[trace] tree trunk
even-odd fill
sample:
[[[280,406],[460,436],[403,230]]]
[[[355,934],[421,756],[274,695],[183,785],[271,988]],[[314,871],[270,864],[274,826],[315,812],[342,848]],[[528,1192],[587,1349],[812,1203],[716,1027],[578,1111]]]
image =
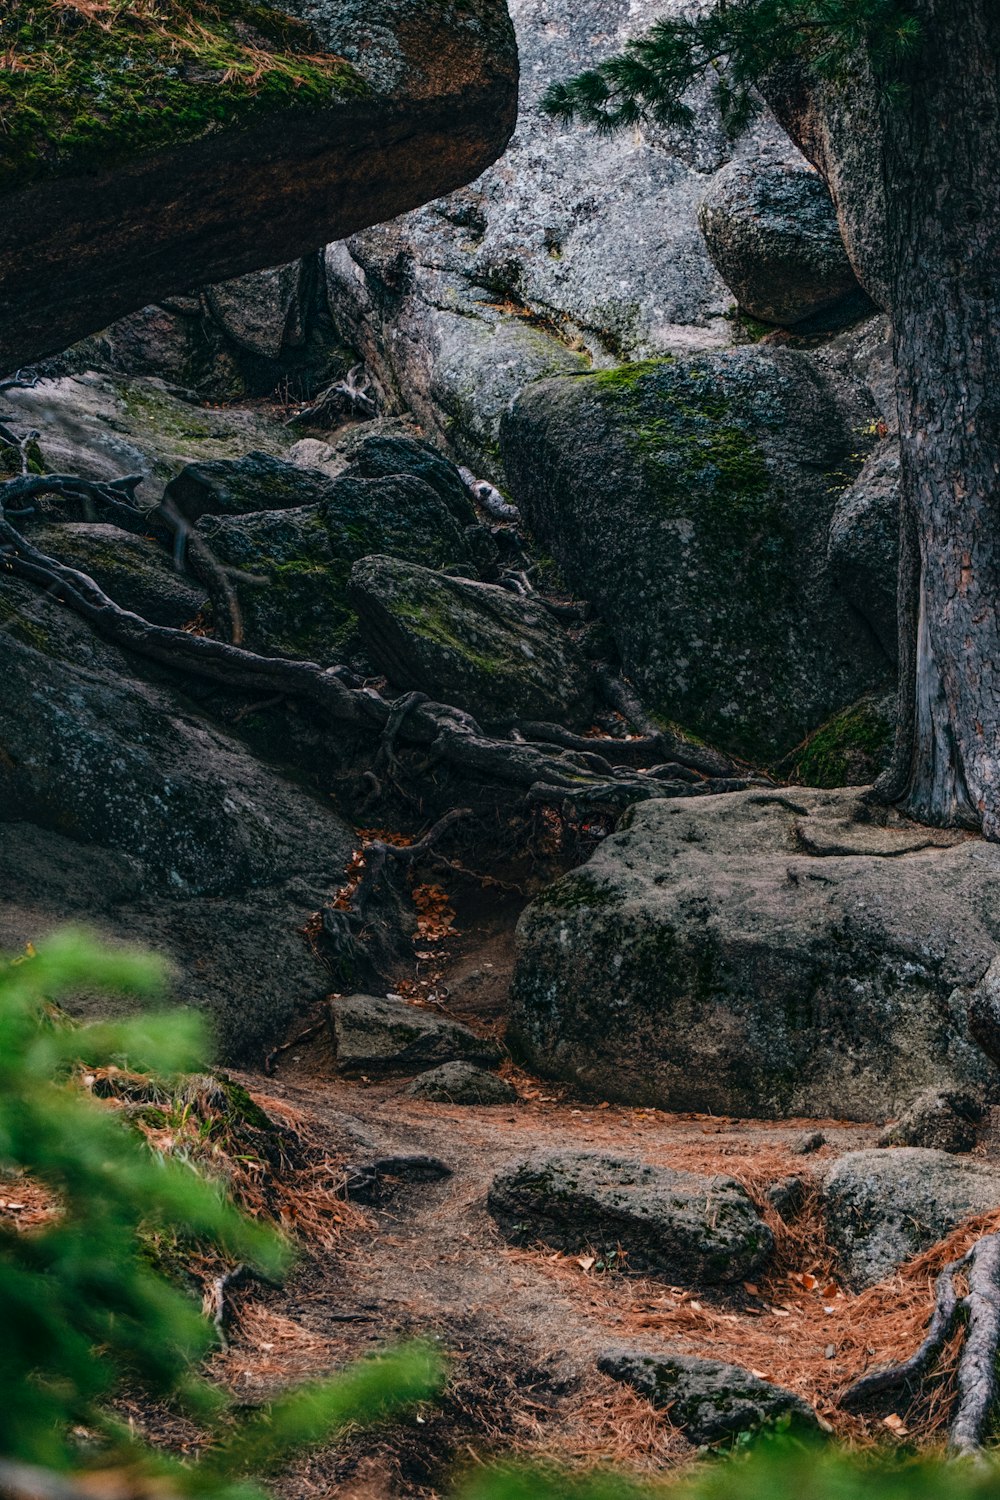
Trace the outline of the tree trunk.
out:
[[[936,825],[967,825],[1000,840],[1000,5],[996,0],[915,0],[923,31],[919,47],[900,68],[902,92],[887,92],[881,106],[902,456],[903,500],[900,599],[901,720],[894,761],[879,790],[919,820]]]

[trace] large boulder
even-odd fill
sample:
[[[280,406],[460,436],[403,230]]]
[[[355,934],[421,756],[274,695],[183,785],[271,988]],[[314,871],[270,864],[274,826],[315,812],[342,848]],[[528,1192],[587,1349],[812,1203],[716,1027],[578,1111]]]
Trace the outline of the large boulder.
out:
[[[762,90],[778,120],[805,156],[824,177],[834,203],[845,247],[861,285],[880,308],[890,310],[892,270],[887,255],[886,208],[878,84],[862,51],[838,71],[835,79],[826,76],[804,58],[799,62],[783,64],[762,81]]]
[[[860,1289],[877,1283],[901,1265],[950,1233],[963,1220],[1000,1209],[1000,1170],[995,1165],[971,1160],[959,1161],[946,1151],[912,1148],[852,1152],[838,1160],[824,1178],[822,1193],[827,1239],[836,1252],[842,1274],[852,1288]]]
[[[611,631],[626,670],[655,713],[747,758],[773,762],[834,713],[873,688],[889,685],[888,655],[835,587],[827,559],[829,527],[843,475],[859,445],[860,414],[819,362],[802,353],[751,346],[723,354],[680,357],[581,377],[540,382],[523,392],[502,425],[503,454],[513,497],[574,588],[593,601]]]
[[[255,650],[328,661],[356,648],[356,616],[346,588],[353,563],[371,553],[384,552],[430,566],[460,565],[475,575],[477,562],[488,562],[489,543],[455,467],[424,443],[409,439],[376,437],[360,442],[350,463],[334,476],[253,451],[240,459],[188,465],[167,487],[167,496],[220,561],[245,576],[237,585],[246,641]]]
[[[668,1410],[671,1425],[680,1429],[695,1445],[718,1444],[777,1425],[807,1433],[818,1433],[819,1426],[815,1411],[800,1396],[762,1379],[745,1368],[710,1359],[674,1353],[651,1355],[629,1348],[610,1350],[598,1358],[598,1367],[613,1378],[633,1387],[655,1405]]]
[[[258,1060],[302,1006],[326,993],[330,977],[299,931],[335,889],[355,840],[324,798],[313,795],[254,758],[238,740],[222,732],[168,685],[137,678],[135,665],[50,599],[7,577],[0,587],[0,622],[4,627],[4,683],[0,719],[0,946],[14,951],[66,920],[85,922],[106,936],[147,944],[177,963],[176,998],[206,1008],[215,1023],[226,1060]]]
[[[518,56],[504,0],[470,0],[458,7],[389,0],[341,4],[326,0],[284,0],[284,13],[260,6],[189,7],[165,23],[121,12],[109,26],[104,17],[14,0],[16,69],[5,74],[5,131],[0,159],[0,369],[10,370],[58,349],[162,295],[283,263],[337,237],[390,218],[474,179],[503,149],[514,126]]]
[[[540,97],[551,82],[590,67],[661,16],[687,14],[689,0],[638,0],[609,7],[603,0],[510,0],[521,59],[521,96],[517,131],[504,157],[475,183],[391,224],[379,225],[329,249],[328,274],[331,307],[341,333],[362,355],[386,402],[396,410],[411,406],[426,429],[442,438],[478,472],[502,480],[497,441],[500,417],[513,395],[535,379],[653,355],[672,348],[727,344],[732,332],[726,317],[733,298],[714,269],[698,228],[696,208],[707,181],[736,152],[752,157],[763,149],[797,155],[773,120],[762,114],[738,144],[727,138],[709,85],[689,91],[695,119],[676,130],[650,124],[606,139],[589,128],[556,124],[541,112]]]
[[[412,1073],[457,1061],[488,1066],[500,1061],[500,1049],[494,1041],[479,1036],[465,1025],[408,1004],[400,999],[355,994],[332,1000],[330,1007],[331,1026],[338,1068],[343,1072],[370,1073]]]
[[[469,712],[484,725],[505,724],[518,719],[556,721],[571,727],[585,728],[594,705],[586,666],[566,632],[538,602],[517,596],[500,587],[446,575],[390,557],[370,556],[355,565],[350,578],[350,597],[359,615],[361,634],[370,658],[399,687],[422,691]]]
[[[763,1117],[802,1116],[875,1120],[897,1115],[926,1087],[983,1086],[996,1098],[1000,1077],[974,1039],[969,1009],[1000,946],[1000,848],[958,831],[928,830],[867,802],[862,792],[795,789],[642,804],[583,868],[551,886],[527,908],[520,921],[508,1038],[515,1053],[540,1072],[573,1080],[604,1097],[723,1115]]]
[[[539,1240],[573,1253],[591,1248],[616,1265],[635,1272],[651,1272],[682,1284],[722,1284],[741,1280],[759,1270],[773,1251],[773,1237],[743,1187],[730,1177],[705,1175],[587,1152],[538,1153],[501,1171],[494,1179],[488,1194],[488,1208],[508,1238],[522,1245]]]
[[[844,248],[830,194],[822,178],[802,161],[766,163],[742,160],[727,165],[714,177],[700,203],[699,223],[715,267],[745,313],[762,322],[787,326],[826,317],[830,322],[843,321],[863,310],[857,280]]]

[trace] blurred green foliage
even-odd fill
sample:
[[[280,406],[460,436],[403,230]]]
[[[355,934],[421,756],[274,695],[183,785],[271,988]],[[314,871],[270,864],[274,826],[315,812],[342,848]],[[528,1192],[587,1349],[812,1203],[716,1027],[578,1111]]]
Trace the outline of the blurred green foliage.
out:
[[[237,1427],[229,1421],[223,1394],[195,1371],[216,1335],[197,1302],[160,1272],[147,1254],[150,1235],[163,1234],[175,1244],[207,1245],[274,1278],[287,1268],[290,1249],[277,1233],[244,1217],[226,1200],[223,1190],[178,1161],[154,1154],[139,1134],[82,1089],[74,1077],[79,1064],[125,1066],[163,1078],[203,1065],[208,1040],[200,1018],[179,1010],[81,1026],[72,1023],[57,1006],[60,999],[87,992],[150,999],[163,992],[163,967],[148,955],[108,949],[75,932],[51,938],[41,951],[0,966],[0,1172],[9,1179],[24,1174],[50,1190],[59,1210],[46,1223],[25,1233],[0,1220],[0,1456],[61,1470],[81,1461],[74,1428],[97,1438],[101,1461],[142,1457],[170,1474],[179,1491],[224,1494],[237,1475],[261,1472],[290,1450],[321,1439],[349,1424],[369,1421],[433,1394],[441,1382],[440,1359],[429,1347],[414,1345],[283,1397]],[[178,1398],[214,1437],[199,1465],[183,1466],[139,1452],[103,1404],[124,1378],[159,1396]]]

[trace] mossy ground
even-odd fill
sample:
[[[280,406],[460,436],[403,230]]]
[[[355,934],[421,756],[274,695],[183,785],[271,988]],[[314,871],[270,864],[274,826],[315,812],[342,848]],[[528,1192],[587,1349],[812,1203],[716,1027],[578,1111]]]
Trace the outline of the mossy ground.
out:
[[[200,136],[213,129],[243,124],[260,111],[282,107],[321,108],[343,94],[364,92],[365,84],[346,61],[323,52],[309,27],[255,0],[8,0],[0,9],[0,187],[8,188],[43,177],[85,170],[144,151]]]

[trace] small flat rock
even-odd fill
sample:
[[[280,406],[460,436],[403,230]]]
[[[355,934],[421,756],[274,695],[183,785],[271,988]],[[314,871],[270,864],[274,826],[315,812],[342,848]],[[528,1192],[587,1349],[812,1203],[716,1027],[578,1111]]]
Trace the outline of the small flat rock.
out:
[[[487,1106],[517,1103],[518,1094],[513,1086],[495,1074],[465,1062],[455,1061],[446,1063],[419,1076],[406,1088],[405,1093],[411,1097],[440,1103]]]
[[[628,1270],[657,1273],[683,1285],[735,1282],[755,1273],[771,1254],[774,1239],[743,1187],[727,1176],[710,1177],[593,1153],[568,1152],[553,1154],[540,1153],[516,1163],[497,1175],[488,1194],[488,1208],[509,1240],[523,1244],[539,1240],[572,1253],[593,1247],[611,1255],[619,1247],[626,1252]]]
[[[879,1145],[885,1147],[901,1146],[929,1148],[954,1153],[964,1153],[972,1150],[978,1139],[978,1126],[985,1112],[982,1097],[968,1091],[931,1089],[921,1093],[899,1119],[890,1125],[879,1138]]]
[[[423,1155],[381,1157],[367,1162],[359,1162],[347,1168],[347,1196],[353,1201],[376,1205],[392,1198],[402,1186],[424,1185],[444,1181],[453,1175],[451,1168],[438,1158]]]
[[[401,1001],[355,993],[331,1002],[330,1011],[338,1068],[346,1072],[377,1073],[404,1073],[457,1061],[489,1066],[500,1062],[500,1050],[495,1042],[478,1036],[464,1025],[418,1009]]]
[[[822,1149],[827,1143],[826,1138],[819,1130],[805,1134],[790,1146],[792,1153],[798,1155],[808,1155],[813,1154]]]
[[[668,1409],[671,1421],[695,1444],[716,1444],[780,1421],[800,1430],[818,1428],[816,1413],[801,1397],[761,1379],[745,1368],[709,1359],[671,1354],[652,1356],[624,1348],[606,1353],[598,1358],[598,1367],[613,1378],[631,1386],[659,1407]]]
[[[977,1161],[963,1161],[944,1151],[914,1148],[851,1152],[835,1162],[823,1181],[823,1195],[828,1239],[838,1255],[841,1270],[851,1286],[859,1290],[877,1283],[896,1268],[941,1239],[966,1218],[1000,1208],[1000,1169]]]

